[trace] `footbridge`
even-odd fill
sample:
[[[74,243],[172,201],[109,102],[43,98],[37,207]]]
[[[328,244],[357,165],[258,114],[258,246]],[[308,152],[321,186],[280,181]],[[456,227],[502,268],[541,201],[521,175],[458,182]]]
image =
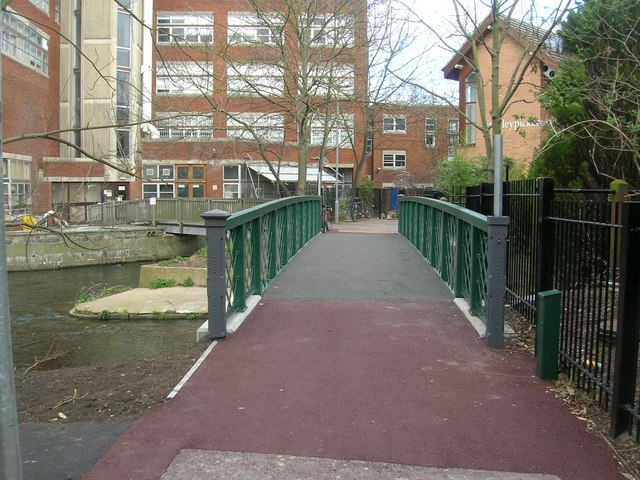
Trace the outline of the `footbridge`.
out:
[[[259,296],[297,254],[320,232],[321,197],[303,196],[274,201],[233,214],[217,209],[202,214],[207,233],[209,306],[208,335],[211,339],[225,337],[228,316],[247,309],[248,299],[252,296]],[[501,348],[504,344],[504,311],[506,280],[506,247],[508,217],[488,217],[439,200],[415,197],[404,197],[400,203],[399,234],[416,248],[425,261],[424,268],[433,268],[481,332],[489,346]],[[370,255],[363,262],[375,264],[385,252],[366,252]],[[318,268],[325,268],[332,258],[322,259]],[[412,278],[406,278],[405,282],[410,283]]]
[[[320,234],[320,197],[292,197],[231,214],[217,209],[204,213],[208,248],[208,335],[213,339],[206,353],[170,401],[142,416],[107,451],[84,477],[88,480],[123,478],[165,479],[240,478],[335,480],[339,478],[378,480],[391,478],[470,480],[625,480],[603,439],[591,433],[548,388],[552,385],[536,378],[534,356],[521,350],[488,348],[486,342],[500,347],[502,317],[493,300],[505,301],[499,260],[507,229],[506,220],[488,218],[437,200],[404,197],[401,202],[399,222],[395,232],[365,232],[368,225],[395,225],[395,221],[373,220],[335,224],[327,234]],[[487,329],[482,340],[464,316],[470,311]],[[454,296],[467,303],[462,312],[453,302]]]

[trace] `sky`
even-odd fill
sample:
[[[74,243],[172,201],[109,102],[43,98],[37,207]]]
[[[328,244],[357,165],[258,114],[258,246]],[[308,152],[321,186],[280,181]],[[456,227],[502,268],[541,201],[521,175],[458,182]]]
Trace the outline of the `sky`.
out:
[[[422,69],[427,74],[423,80],[429,84],[431,89],[444,94],[451,94],[458,90],[456,82],[445,80],[441,70],[454,54],[454,49],[462,45],[464,39],[456,34],[456,29],[453,25],[455,18],[454,0],[397,0],[409,6],[422,21],[437,31],[440,36],[447,39],[451,48],[443,48],[443,42],[439,40],[435,34],[428,32],[427,28],[418,22],[415,23],[415,32],[420,40],[415,43],[423,48],[428,48],[428,55]],[[540,26],[558,8],[560,0],[502,0],[503,5],[517,3],[514,17],[521,19],[531,19]],[[457,0],[479,23],[487,16],[490,10],[487,5],[492,0]]]

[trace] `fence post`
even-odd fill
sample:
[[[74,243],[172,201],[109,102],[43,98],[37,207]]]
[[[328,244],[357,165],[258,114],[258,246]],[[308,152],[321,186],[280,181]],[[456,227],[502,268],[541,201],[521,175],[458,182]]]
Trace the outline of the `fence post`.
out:
[[[624,180],[616,180],[610,183],[610,188],[615,192],[608,197],[611,204],[611,224],[614,225],[618,224],[622,216],[622,205],[629,191],[629,186]],[[620,267],[620,256],[616,257],[616,252],[621,252],[621,237],[616,231],[616,227],[612,226],[610,236],[610,258],[609,264],[612,270],[611,273],[614,278],[617,277]]]
[[[616,333],[616,354],[611,413],[611,434],[614,438],[631,428],[633,419],[631,411],[634,407],[637,371],[638,345],[640,321],[640,296],[638,292],[640,285],[640,231],[640,203],[624,202],[622,210],[622,238],[619,295],[618,315]]]
[[[486,306],[486,331],[485,342],[489,347],[504,348],[504,308],[506,297],[506,266],[509,217],[495,217],[487,217],[488,228],[487,251]]]
[[[493,214],[493,184],[484,182],[480,184],[480,201],[479,205],[481,214],[489,216]]]
[[[215,209],[204,213],[200,216],[205,220],[207,251],[207,285],[208,307],[208,335],[210,339],[226,337],[226,292],[227,288],[226,271],[226,248],[227,221],[230,216],[228,212]]]
[[[538,192],[539,196],[537,225],[538,229],[536,252],[536,261],[535,270],[536,274],[535,283],[536,293],[553,289],[553,226],[552,221],[547,219],[551,214],[551,208],[554,195],[554,178],[538,178]]]
[[[556,380],[558,375],[559,338],[560,334],[560,308],[561,292],[557,290],[551,290],[537,293],[537,300],[538,322],[536,339],[537,361],[537,376],[541,379],[552,380]]]

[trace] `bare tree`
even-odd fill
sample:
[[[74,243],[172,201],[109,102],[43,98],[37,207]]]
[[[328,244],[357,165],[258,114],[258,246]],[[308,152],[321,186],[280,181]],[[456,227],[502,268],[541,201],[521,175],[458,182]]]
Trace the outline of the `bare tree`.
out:
[[[436,91],[426,88],[414,79],[407,79],[415,88],[444,101],[458,109],[460,115],[465,121],[467,133],[470,128],[480,133],[486,156],[494,161],[494,179],[502,179],[502,126],[505,113],[521,100],[516,95],[531,81],[529,76],[543,68],[543,56],[553,50],[554,31],[570,8],[572,0],[564,0],[541,19],[534,0],[488,0],[472,3],[461,0],[450,0],[456,14],[448,23],[447,33],[416,15],[417,21],[436,38],[440,46],[451,53],[456,60],[456,68],[463,73],[467,81],[467,94],[474,95],[477,104],[469,111],[460,108],[456,101]],[[507,62],[502,57],[503,50],[509,39],[516,38],[521,47],[518,54]],[[495,205],[496,213],[501,206]],[[484,13],[486,17],[478,17]]]

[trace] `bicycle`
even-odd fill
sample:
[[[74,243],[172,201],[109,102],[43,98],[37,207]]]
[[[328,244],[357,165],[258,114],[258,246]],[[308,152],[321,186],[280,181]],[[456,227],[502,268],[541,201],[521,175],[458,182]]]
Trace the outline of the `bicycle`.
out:
[[[364,204],[359,197],[353,197],[351,205],[350,213],[352,221],[357,222],[360,218],[364,217],[366,218],[370,218],[370,214],[369,207]]]
[[[322,208],[322,212],[321,229],[322,233],[325,233],[329,231],[330,221],[329,223],[331,208],[323,205]]]

